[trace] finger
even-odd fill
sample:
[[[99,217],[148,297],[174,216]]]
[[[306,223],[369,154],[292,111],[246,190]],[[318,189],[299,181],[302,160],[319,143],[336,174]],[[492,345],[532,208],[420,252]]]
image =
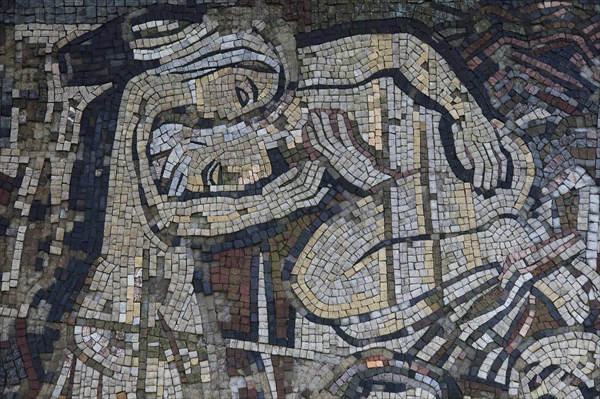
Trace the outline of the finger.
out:
[[[307,141],[314,150],[320,153],[322,153],[322,147],[319,141],[316,129],[316,125],[313,123],[309,124],[306,124],[305,128],[304,126],[304,131],[306,132],[308,139]]]
[[[313,196],[318,190],[320,181],[322,180],[323,168],[316,162],[311,162],[304,167],[299,178],[286,187],[293,198],[298,197],[307,198]]]
[[[485,191],[490,189],[493,170],[492,164],[488,155],[488,148],[486,148],[487,143],[479,143],[479,148],[477,148],[476,153],[479,160],[476,169],[479,169],[478,172],[481,176],[481,183],[479,187],[483,188]]]
[[[286,193],[291,193],[292,196],[301,195],[305,191],[307,191],[310,187],[311,189],[311,185],[313,178],[309,176],[306,171],[302,171],[298,178],[286,186]]]
[[[309,116],[311,123],[316,130],[316,126],[320,124],[320,118],[319,114],[315,111],[311,111],[309,115]]]
[[[312,113],[311,114],[311,120],[313,129],[317,137],[323,135],[323,122],[319,113],[315,112],[314,112]]]
[[[493,149],[491,143],[483,143],[485,159],[487,160],[486,167],[486,178],[484,182],[484,186],[487,190],[497,186],[498,176],[498,162]],[[487,188],[486,186],[487,181]]]
[[[309,173],[312,177],[313,176],[319,180],[321,180],[325,169],[320,163],[321,162],[310,162],[309,165]]]
[[[180,163],[175,171],[173,178],[171,182],[169,191],[169,195],[181,195],[187,186],[187,177],[189,170],[189,164],[191,160],[190,156],[186,156]]]
[[[167,124],[155,129],[152,133],[152,139],[150,145],[150,154],[155,155],[159,153],[167,150],[171,148],[178,141],[180,141],[181,137],[180,133],[183,131],[183,125],[177,124]]]
[[[485,190],[489,190],[495,187],[497,172],[496,162],[495,158],[492,153],[491,146],[489,143],[484,143],[481,147],[481,154],[484,161],[485,168],[483,178],[483,187]]]
[[[344,144],[345,145],[351,147],[353,146],[349,136],[350,133],[346,124],[346,119],[345,119],[343,114],[337,114],[336,121],[337,119],[338,130],[341,138]]]
[[[317,146],[322,147],[323,142],[323,138],[325,134],[323,130],[323,125],[320,116],[314,111],[311,115],[312,126],[307,126],[307,130],[310,140],[313,144],[313,146]]]
[[[297,167],[293,167],[263,187],[263,195],[267,195],[270,194],[275,193],[280,190],[282,186],[286,183],[295,179],[299,171]]]
[[[465,143],[463,138],[464,134],[462,129],[455,123],[452,127],[454,139],[454,147],[456,154],[456,156],[461,163],[464,168],[468,170],[474,169],[472,164],[470,159],[469,159],[465,150]]]
[[[331,120],[327,114],[326,112],[322,111],[320,116],[321,118],[321,123],[318,125],[322,128],[320,129],[321,137],[319,137],[322,143],[332,144],[330,140],[333,136],[333,129],[331,125]]]
[[[313,147],[330,159],[335,156],[339,146],[335,144],[332,140],[334,138],[333,131],[329,117],[325,112],[321,112],[319,117],[315,112],[312,121],[313,121],[314,135],[315,135]]]
[[[165,179],[169,179],[174,171],[176,166],[179,162],[180,159],[183,154],[183,149],[180,143],[173,148],[166,161],[163,169],[162,176]]]
[[[301,207],[314,206],[318,205],[323,198],[327,193],[330,189],[326,187],[324,187],[311,195],[311,196],[304,199]]]
[[[473,171],[473,183],[475,187],[479,188],[483,186],[485,166],[482,157],[478,150],[471,152],[473,159],[474,166]]]
[[[502,147],[499,140],[493,140],[492,144],[494,148],[494,153],[498,160],[498,173],[500,182],[505,182],[507,178],[507,173],[508,161],[506,155],[502,151]]]

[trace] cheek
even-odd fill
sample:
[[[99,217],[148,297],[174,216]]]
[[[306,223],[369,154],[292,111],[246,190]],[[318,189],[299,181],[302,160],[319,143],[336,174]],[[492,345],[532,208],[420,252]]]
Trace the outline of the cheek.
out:
[[[236,95],[234,82],[232,77],[225,77],[209,81],[205,79],[201,79],[196,82],[197,92],[197,105],[198,111],[203,118],[216,118],[224,120],[232,120],[242,114],[242,107],[238,100]]]

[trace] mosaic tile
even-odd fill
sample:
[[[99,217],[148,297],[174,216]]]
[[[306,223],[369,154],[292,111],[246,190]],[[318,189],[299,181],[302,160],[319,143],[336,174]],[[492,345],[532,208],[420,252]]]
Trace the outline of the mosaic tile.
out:
[[[600,7],[593,2],[406,1],[250,0],[143,1],[22,0],[0,3],[0,396],[8,398],[566,398],[600,398],[599,242],[600,206]]]

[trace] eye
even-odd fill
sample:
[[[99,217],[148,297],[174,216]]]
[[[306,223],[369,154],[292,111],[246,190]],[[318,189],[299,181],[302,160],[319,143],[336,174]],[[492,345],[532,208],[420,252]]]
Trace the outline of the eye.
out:
[[[243,89],[239,87],[236,87],[235,89],[238,100],[242,107],[246,106],[248,104],[249,100],[249,94]]]
[[[246,89],[249,88],[252,93],[252,101],[255,102],[258,100],[258,96],[259,94],[258,89],[255,83],[247,76],[246,79],[241,85],[235,87],[236,93],[238,100],[242,107],[245,107],[250,101],[250,94]],[[245,90],[242,86],[246,86]]]

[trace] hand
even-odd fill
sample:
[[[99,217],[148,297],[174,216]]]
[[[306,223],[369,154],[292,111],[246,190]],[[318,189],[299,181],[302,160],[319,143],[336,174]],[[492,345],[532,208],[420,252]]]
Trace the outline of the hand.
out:
[[[317,151],[327,158],[333,168],[345,179],[353,185],[363,190],[367,190],[392,177],[379,170],[375,162],[358,150],[352,140],[353,133],[346,115],[340,111],[333,111],[313,110],[310,114],[308,123],[306,127],[310,143]]]
[[[473,185],[477,188],[482,188],[488,190],[498,187],[499,183],[506,180],[507,174],[508,160],[502,150],[501,140],[508,140],[508,138],[501,138],[503,132],[482,116],[474,116],[471,122],[454,123],[453,128],[453,132],[455,139],[455,145],[457,156],[464,168],[473,171]]]
[[[308,161],[301,170],[295,167],[291,169],[264,187],[263,190],[264,201],[257,207],[260,209],[269,209],[277,213],[287,213],[300,208],[317,205],[329,189],[326,187],[319,189],[319,188],[325,168],[318,162],[312,162]]]

